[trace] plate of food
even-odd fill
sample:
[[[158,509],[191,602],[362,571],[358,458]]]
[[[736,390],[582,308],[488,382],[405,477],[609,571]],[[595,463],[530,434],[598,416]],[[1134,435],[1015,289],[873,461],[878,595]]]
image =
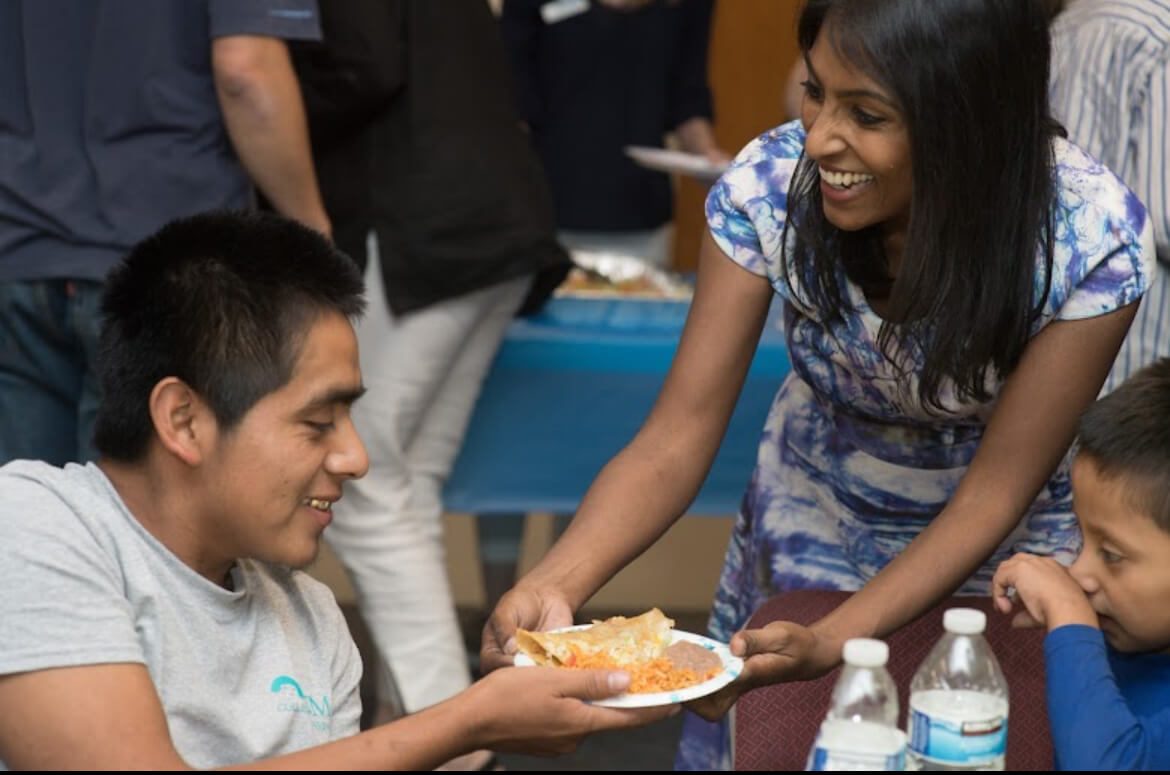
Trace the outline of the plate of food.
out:
[[[613,253],[586,251],[572,251],[572,258],[574,265],[565,279],[555,292],[557,296],[592,298],[602,297],[625,298],[635,297],[689,301],[693,294],[693,287],[678,273],[653,265],[645,259]]]
[[[519,650],[513,662],[518,666],[544,665],[567,669],[619,669],[630,673],[631,685],[628,691],[615,697],[594,701],[596,705],[624,708],[647,707],[685,702],[713,693],[733,681],[742,672],[743,660],[731,654],[727,645],[701,635],[673,629],[674,621],[655,608],[636,617],[617,616],[601,621],[543,632],[517,630],[516,639]]]

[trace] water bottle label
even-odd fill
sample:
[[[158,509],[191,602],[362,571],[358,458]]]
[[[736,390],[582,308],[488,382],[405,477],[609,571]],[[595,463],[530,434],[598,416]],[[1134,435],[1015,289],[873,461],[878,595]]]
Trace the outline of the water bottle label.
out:
[[[900,771],[905,769],[906,739],[905,733],[895,728],[876,723],[839,720],[828,720],[822,724],[808,763],[808,769],[819,771],[864,771],[887,770]]]
[[[905,749],[901,749],[897,754],[885,754],[840,750],[831,750],[818,745],[815,749],[810,769],[816,771],[905,771]]]
[[[954,764],[973,767],[990,764],[1003,757],[1006,749],[1007,727],[1006,701],[1001,712],[978,716],[967,715],[959,717],[937,713],[931,714],[914,707],[912,699],[910,726],[910,748],[925,759],[941,763]]]

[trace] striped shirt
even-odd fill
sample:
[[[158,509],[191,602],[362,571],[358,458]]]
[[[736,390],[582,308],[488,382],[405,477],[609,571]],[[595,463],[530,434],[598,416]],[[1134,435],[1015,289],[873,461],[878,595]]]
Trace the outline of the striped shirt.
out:
[[[1070,139],[1096,157],[1127,183],[1149,210],[1159,262],[1151,283],[1102,392],[1110,391],[1135,370],[1170,353],[1170,168],[1170,9],[1170,0],[1073,0],[1052,24],[1053,49],[1051,91],[1052,111],[1068,130]]]

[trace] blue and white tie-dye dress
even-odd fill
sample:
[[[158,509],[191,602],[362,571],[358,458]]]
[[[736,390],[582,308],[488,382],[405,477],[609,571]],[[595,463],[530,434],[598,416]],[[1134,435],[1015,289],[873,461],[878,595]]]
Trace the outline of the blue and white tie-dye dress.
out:
[[[803,303],[800,278],[791,276],[793,293],[781,275],[781,247],[788,188],[806,137],[798,121],[765,133],[747,146],[710,192],[706,204],[709,228],[720,249],[747,270],[767,277],[783,302],[785,334],[793,369],[774,399],[760,440],[757,463],[733,531],[709,626],[712,636],[726,642],[770,594],[799,588],[859,589],[901,551],[947,503],[973,457],[993,409],[1001,380],[990,381],[991,401],[957,400],[952,384],[943,388],[944,413],[928,412],[917,396],[921,355],[898,353],[916,365],[904,373],[886,359],[876,341],[882,321],[842,269],[839,280],[852,307],[841,320],[827,323]],[[1153,238],[1144,207],[1113,174],[1068,141],[1057,139],[1054,148],[1059,182],[1053,276],[1041,316],[1033,326],[1033,335],[1050,322],[1099,316],[1133,302],[1146,290],[1154,262]],[[1066,457],[1013,532],[985,565],[959,589],[965,593],[987,593],[995,565],[1017,550],[1056,556],[1071,561],[1079,547]],[[727,763],[726,750],[717,751],[710,734],[699,734],[697,719],[689,720],[677,764],[684,769],[713,769]],[[1044,296],[1044,249],[1037,246],[1036,302]]]

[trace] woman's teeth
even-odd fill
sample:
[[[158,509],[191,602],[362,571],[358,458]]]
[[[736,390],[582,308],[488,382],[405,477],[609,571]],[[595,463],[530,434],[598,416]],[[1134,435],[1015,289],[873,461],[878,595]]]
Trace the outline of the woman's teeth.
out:
[[[820,177],[832,187],[842,189],[847,189],[855,185],[869,182],[874,180],[874,175],[851,172],[835,172],[826,170],[822,168],[818,168]]]
[[[312,498],[305,498],[305,504],[312,508],[323,511],[331,511],[331,502],[327,500]]]

